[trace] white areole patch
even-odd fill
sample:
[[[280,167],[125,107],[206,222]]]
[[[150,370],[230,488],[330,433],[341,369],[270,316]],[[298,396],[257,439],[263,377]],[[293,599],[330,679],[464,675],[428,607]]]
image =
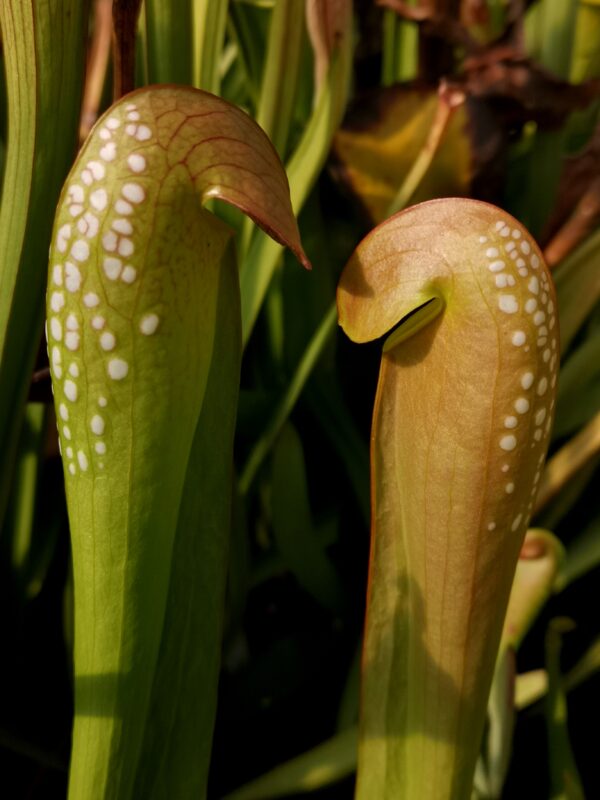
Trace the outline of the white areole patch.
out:
[[[127,376],[129,368],[128,364],[124,359],[117,358],[109,360],[107,369],[110,377],[114,380],[122,380]]]
[[[511,435],[513,434],[504,436],[500,440],[500,446],[503,450],[507,451],[511,451],[515,449],[517,442],[515,435]]]
[[[62,368],[61,364],[62,360],[62,356],[60,348],[55,345],[52,348],[52,353],[51,357],[52,363],[52,367],[54,374],[57,379],[62,379]]]
[[[514,406],[516,411],[521,414],[527,413],[529,411],[530,405],[529,401],[525,397],[520,397],[515,401]]]
[[[498,305],[501,311],[505,313],[511,314],[515,313],[519,310],[519,306],[517,301],[514,295],[504,295],[500,294],[498,301]]]
[[[64,293],[60,291],[56,291],[52,293],[51,298],[50,304],[51,308],[55,313],[59,313],[64,306],[65,302]]]
[[[131,223],[128,219],[120,218],[112,222],[111,228],[118,233],[125,235],[131,235],[133,232],[133,227]]]
[[[74,331],[67,331],[65,335],[65,346],[71,351],[77,351],[79,347],[80,340],[80,336],[78,332]]]
[[[533,384],[534,376],[532,372],[525,372],[521,378],[521,384],[522,388],[526,390],[530,389]]]
[[[115,232],[109,231],[103,235],[102,240],[102,244],[104,249],[108,252],[114,252],[117,248],[118,238]]]
[[[62,341],[62,325],[60,321],[57,317],[52,317],[50,320],[50,331],[53,338],[57,341]]]
[[[103,164],[97,161],[90,161],[86,166],[91,172],[94,179],[98,181],[104,179],[106,172],[106,170]]]
[[[144,156],[137,153],[133,153],[128,156],[127,162],[129,167],[133,172],[138,173],[143,172],[146,168],[146,160]]]
[[[120,255],[124,257],[128,257],[132,255],[134,251],[134,245],[132,241],[128,238],[120,238],[118,246],[118,251]]]
[[[79,220],[78,225],[78,230],[82,233],[89,239],[93,239],[97,235],[99,228],[99,222],[96,216],[91,213],[88,210],[84,215],[82,219]]]
[[[116,344],[116,339],[113,333],[109,331],[106,331],[100,335],[100,344],[103,350],[108,351],[112,351]]]
[[[84,188],[77,184],[71,184],[68,190],[68,200],[77,203],[83,203],[85,197],[85,193]]]
[[[150,139],[152,135],[151,129],[145,125],[139,125],[135,137],[139,141],[146,141]]]
[[[134,209],[132,205],[127,201],[120,198],[115,203],[114,207],[116,212],[122,215],[128,215],[132,214]]]
[[[127,265],[123,270],[121,277],[122,281],[128,284],[132,284],[136,279],[137,273],[136,269],[132,265]]]
[[[113,161],[116,157],[116,145],[113,141],[108,141],[100,150],[100,156],[104,161],[109,162]]]
[[[150,335],[154,334],[158,327],[159,323],[159,318],[157,314],[152,313],[144,316],[140,321],[139,327],[141,332],[145,335]]]
[[[71,227],[69,224],[65,224],[60,227],[57,233],[56,244],[57,249],[62,253],[66,252],[68,244],[68,240],[71,235]]]
[[[64,383],[64,391],[65,395],[69,401],[74,402],[76,401],[78,396],[78,392],[76,384],[71,379],[66,379]]]
[[[106,257],[103,261],[103,270],[106,276],[111,280],[117,280],[121,273],[122,267],[122,263],[121,259],[114,257]]]
[[[126,183],[122,189],[122,194],[127,201],[138,204],[143,202],[145,198],[145,191],[141,185],[134,183]]]
[[[91,193],[90,198],[90,202],[94,208],[98,211],[103,211],[106,207],[108,200],[108,195],[105,189],[101,188]]]
[[[511,529],[513,532],[516,531],[521,523],[522,519],[522,514],[519,514],[513,521],[512,526],[511,524]]]
[[[65,267],[65,285],[68,291],[72,293],[75,293],[79,291],[81,285],[82,279],[81,273],[78,267],[70,262],[66,262]]]
[[[93,308],[99,305],[100,301],[99,297],[95,292],[90,292],[85,295],[83,299],[84,305],[88,308]]]
[[[105,425],[104,418],[97,414],[92,417],[90,423],[90,427],[92,431],[95,435],[100,436],[104,433]]]

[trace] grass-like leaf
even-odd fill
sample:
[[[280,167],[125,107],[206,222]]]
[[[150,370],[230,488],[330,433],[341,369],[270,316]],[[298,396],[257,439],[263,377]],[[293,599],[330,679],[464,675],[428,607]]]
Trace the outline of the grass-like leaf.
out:
[[[571,748],[567,723],[567,704],[565,688],[560,666],[560,654],[562,646],[562,636],[571,629],[572,623],[564,619],[555,619],[550,623],[546,636],[546,659],[548,675],[548,692],[545,700],[549,752],[551,756],[549,763],[551,782],[551,796],[553,800],[584,800],[585,797]]]
[[[145,7],[147,66],[148,82],[153,83],[170,83],[193,84],[194,72],[193,27],[193,0],[181,0],[177,3],[166,3],[161,0],[146,0]]]
[[[325,77],[318,91],[314,109],[298,144],[286,165],[294,211],[299,213],[326,160],[334,133],[342,118],[348,94],[352,63],[352,12],[350,3],[343,2],[339,21],[340,32],[333,44]],[[281,249],[265,237],[258,234],[250,247],[240,276],[243,342],[247,343],[281,255]]]
[[[317,747],[283,764],[266,774],[226,796],[223,800],[265,800],[317,790],[351,774],[355,770],[357,739],[357,728],[353,727],[338,734]]]
[[[221,53],[225,37],[229,0],[195,0],[194,4],[193,25],[194,66],[195,86],[219,95],[221,80]]]
[[[335,613],[340,613],[344,605],[344,595],[340,580],[334,567],[315,534],[311,513],[306,482],[306,471],[300,438],[294,428],[289,423],[282,431],[275,447],[273,459],[272,505],[273,532],[275,543],[285,562],[300,584],[321,604]]]
[[[52,220],[48,210],[54,207],[76,147],[84,63],[84,37],[89,3],[78,0],[62,0],[53,4],[19,0],[7,0],[0,4],[0,23],[2,31],[9,113],[8,140],[0,215],[0,471],[3,477],[0,487],[0,522],[5,510],[23,408],[42,330],[45,270]]]
[[[600,298],[600,273],[597,266],[600,249],[600,231],[596,231],[561,263],[554,272],[554,276],[560,312],[562,352],[566,352],[574,337],[597,303]]]

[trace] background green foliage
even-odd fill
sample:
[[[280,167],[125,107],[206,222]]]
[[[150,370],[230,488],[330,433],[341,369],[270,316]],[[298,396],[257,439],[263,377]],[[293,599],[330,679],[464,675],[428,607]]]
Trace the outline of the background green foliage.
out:
[[[369,505],[368,444],[371,407],[380,355],[378,345],[355,348],[335,332],[334,290],[340,271],[359,238],[392,210],[430,197],[460,194],[496,202],[532,228],[553,268],[559,297],[563,363],[553,444],[532,524],[554,531],[567,552],[550,595],[517,652],[515,736],[499,737],[498,774],[478,785],[479,796],[496,797],[506,775],[504,798],[600,796],[595,730],[600,712],[600,623],[599,608],[600,512],[597,496],[600,456],[600,187],[599,150],[600,4],[595,0],[540,0],[522,5],[508,0],[441,3],[355,1],[352,16],[343,16],[350,3],[256,0],[189,0],[177,4],[145,0],[134,37],[126,34],[138,3],[114,2],[122,26],[113,59],[108,58],[110,1],[83,2],[4,2],[0,8],[4,69],[1,88],[0,155],[4,175],[0,227],[0,584],[2,619],[0,742],[1,794],[10,797],[64,797],[71,725],[72,587],[64,494],[41,330],[46,257],[57,192],[75,154],[78,125],[85,135],[94,116],[111,102],[112,86],[128,86],[126,64],[135,62],[135,82],[185,82],[221,94],[253,115],[270,135],[288,170],[292,198],[313,273],[302,272],[291,256],[229,209],[214,209],[237,231],[245,350],[236,438],[236,484],[221,682],[210,795],[218,798],[260,775],[264,776],[230,797],[264,799],[314,790],[320,798],[351,797],[355,756],[360,644],[368,551]],[[320,38],[318,10],[332,14],[334,36]]]

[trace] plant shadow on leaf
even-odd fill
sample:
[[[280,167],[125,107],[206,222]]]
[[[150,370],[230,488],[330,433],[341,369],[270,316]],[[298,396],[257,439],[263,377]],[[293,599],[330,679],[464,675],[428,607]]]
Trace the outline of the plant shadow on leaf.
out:
[[[127,693],[131,687],[131,677],[122,672],[109,673],[92,675],[76,675],[74,681],[74,690],[78,709],[77,716],[86,717],[113,717],[113,710],[112,701],[117,690]]]
[[[396,781],[404,770],[410,770],[410,764],[403,763],[398,757],[403,740],[413,737],[433,738],[456,749],[456,761],[462,758],[462,742],[456,738],[455,715],[448,713],[448,709],[460,707],[463,718],[472,718],[475,711],[473,701],[428,651],[425,639],[428,632],[425,625],[425,610],[426,600],[416,582],[405,572],[397,582],[392,613],[370,623],[378,627],[378,647],[371,652],[363,651],[362,673],[370,672],[374,678],[370,690],[370,708],[364,708],[365,685],[362,690],[363,694],[360,735],[362,748],[379,748],[390,751],[386,756],[388,770],[396,773]],[[385,677],[379,661],[387,653],[386,660],[392,665]],[[440,721],[445,716],[450,724],[446,730]],[[422,707],[428,704],[431,708],[424,715]],[[420,726],[415,723],[415,717],[424,721]],[[431,727],[426,723],[427,718],[432,721]]]

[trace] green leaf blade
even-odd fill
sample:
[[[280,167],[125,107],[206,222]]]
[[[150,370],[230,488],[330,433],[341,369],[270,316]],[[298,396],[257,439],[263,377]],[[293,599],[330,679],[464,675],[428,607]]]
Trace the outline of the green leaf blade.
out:
[[[46,262],[52,223],[52,212],[76,148],[84,61],[84,34],[89,6],[87,1],[65,0],[52,4],[8,0],[0,5],[0,25],[2,29],[7,85],[9,116],[8,142],[0,214],[0,393],[0,447],[3,475],[10,475],[19,431],[18,423],[25,401],[42,328]],[[4,479],[0,493],[0,520],[4,513],[10,481]]]
[[[338,574],[315,535],[310,509],[303,452],[299,436],[289,422],[281,433],[275,447],[273,464],[272,507],[274,540],[284,560],[302,586],[326,608],[335,613],[340,613],[344,605],[344,595]]]

